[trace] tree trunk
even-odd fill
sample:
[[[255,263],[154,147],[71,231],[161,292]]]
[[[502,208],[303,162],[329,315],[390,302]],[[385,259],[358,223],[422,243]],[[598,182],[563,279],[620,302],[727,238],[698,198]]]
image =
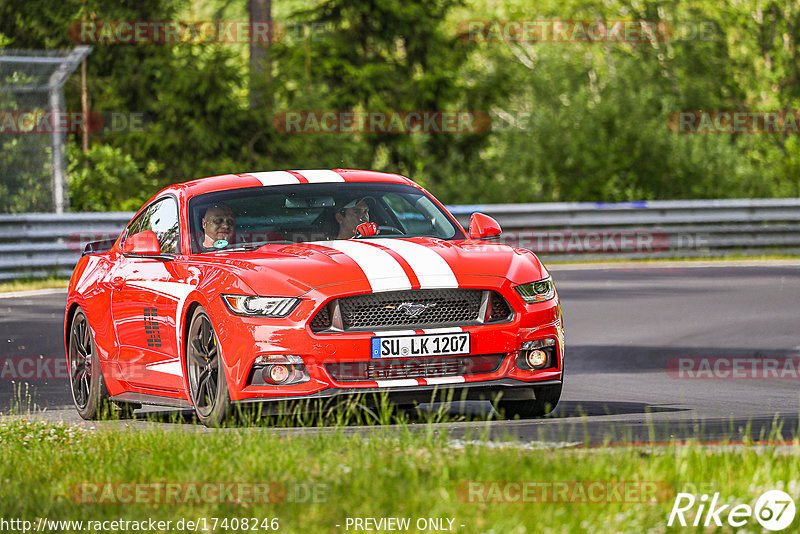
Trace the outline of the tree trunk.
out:
[[[252,38],[249,45],[250,57],[250,109],[263,106],[265,101],[262,92],[264,87],[270,78],[270,66],[269,49],[272,39],[271,0],[249,0],[249,14],[251,29],[257,24],[268,24],[268,42],[264,43]],[[251,35],[258,35],[256,31],[251,31]]]

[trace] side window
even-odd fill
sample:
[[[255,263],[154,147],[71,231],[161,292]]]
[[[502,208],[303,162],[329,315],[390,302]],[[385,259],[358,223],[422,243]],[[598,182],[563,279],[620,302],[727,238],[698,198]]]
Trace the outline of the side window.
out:
[[[153,204],[129,225],[127,235],[129,236],[147,230],[151,230],[155,232],[161,246],[161,253],[178,253],[179,245],[179,224],[177,203],[173,198],[168,197]]]
[[[143,224],[146,220],[146,216],[149,210],[150,209],[146,210],[127,227],[125,238],[140,232]]]

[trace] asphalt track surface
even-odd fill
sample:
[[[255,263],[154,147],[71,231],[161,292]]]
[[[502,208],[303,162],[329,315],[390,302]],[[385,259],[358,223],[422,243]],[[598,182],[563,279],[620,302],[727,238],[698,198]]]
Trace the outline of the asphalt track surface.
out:
[[[800,373],[787,372],[785,357],[796,364],[800,359],[800,261],[745,264],[725,263],[671,263],[607,266],[553,266],[552,271],[563,303],[567,341],[565,385],[560,405],[552,417],[530,420],[499,421],[488,403],[470,403],[452,408],[451,412],[468,416],[465,421],[441,424],[456,438],[488,431],[493,439],[578,443],[665,441],[697,438],[705,440],[788,438],[797,437],[800,414]],[[62,325],[65,296],[64,290],[46,294],[0,297],[0,410],[7,413],[16,389],[28,390],[40,417],[77,423],[81,421],[72,407],[66,378],[48,378],[59,373],[54,363],[63,359]],[[182,423],[168,422],[167,411],[150,412],[158,422],[139,414],[136,420],[124,424],[134,428],[152,426],[198,428],[187,414]],[[733,373],[747,375],[755,358],[781,361],[781,379],[767,372],[768,378],[732,378]],[[680,374],[667,372],[675,358],[692,358],[693,368]],[[714,379],[701,365],[725,357]],[[347,431],[370,432],[366,427],[353,427]],[[287,429],[279,432],[308,432],[309,429]]]

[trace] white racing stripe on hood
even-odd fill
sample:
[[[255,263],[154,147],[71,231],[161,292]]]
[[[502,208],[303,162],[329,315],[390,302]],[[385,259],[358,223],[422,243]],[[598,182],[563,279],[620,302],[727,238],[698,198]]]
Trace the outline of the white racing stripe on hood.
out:
[[[311,242],[313,244],[331,248],[343,253],[353,260],[363,271],[373,292],[378,292],[411,289],[411,284],[409,279],[402,267],[389,253],[366,243],[348,240]]]
[[[287,171],[271,171],[269,172],[261,172],[245,173],[256,178],[265,186],[299,184],[299,179]]]
[[[293,172],[300,174],[304,177],[311,183],[345,182],[343,177],[334,171],[321,169],[311,169],[309,170],[294,170]]]
[[[394,251],[407,261],[420,281],[421,289],[432,288],[454,288],[459,286],[455,275],[445,259],[432,249],[412,242],[400,239],[378,239],[365,240],[365,243],[374,243],[385,247]]]

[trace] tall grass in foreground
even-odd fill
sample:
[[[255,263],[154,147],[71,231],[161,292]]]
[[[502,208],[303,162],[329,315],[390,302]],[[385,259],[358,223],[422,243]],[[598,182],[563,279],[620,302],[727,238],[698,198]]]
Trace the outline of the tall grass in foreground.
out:
[[[26,382],[25,383],[12,381],[12,396],[8,408],[9,415],[23,415],[35,412],[38,408],[36,400],[36,389]],[[0,415],[2,415],[1,410]]]
[[[754,504],[761,492],[780,487],[800,503],[800,444],[780,448],[752,445],[633,447],[561,449],[489,445],[480,439],[452,440],[442,428],[435,432],[412,432],[407,424],[378,430],[367,437],[337,429],[324,433],[282,433],[270,430],[234,429],[205,432],[163,430],[98,430],[17,419],[0,423],[0,514],[3,518],[80,520],[155,519],[176,521],[182,518],[278,518],[281,532],[343,532],[347,518],[391,517],[426,518],[452,518],[454,532],[664,532],[675,492],[720,493],[721,502]],[[462,491],[468,481],[531,482],[565,482],[582,481],[655,483],[670,490],[657,495],[657,502],[581,502],[485,502]],[[270,484],[279,502],[256,502],[252,499],[195,498],[185,491],[189,487],[211,487],[218,483]],[[153,502],[153,484],[183,484],[175,502]],[[136,498],[136,488],[144,490],[145,499]],[[754,519],[748,531],[761,531]]]
[[[437,398],[440,402],[422,407],[418,405],[399,406],[391,402],[387,393],[375,394],[360,394],[338,398],[280,402],[270,404],[234,405],[228,426],[308,427],[329,426],[337,427],[354,426],[382,426],[390,424],[408,425],[414,423],[441,423],[471,420],[477,418],[460,413],[453,413],[452,408],[464,407],[463,400],[454,398],[454,392],[448,391]],[[478,415],[477,419],[490,420],[494,418],[495,412],[490,412],[484,415]]]

